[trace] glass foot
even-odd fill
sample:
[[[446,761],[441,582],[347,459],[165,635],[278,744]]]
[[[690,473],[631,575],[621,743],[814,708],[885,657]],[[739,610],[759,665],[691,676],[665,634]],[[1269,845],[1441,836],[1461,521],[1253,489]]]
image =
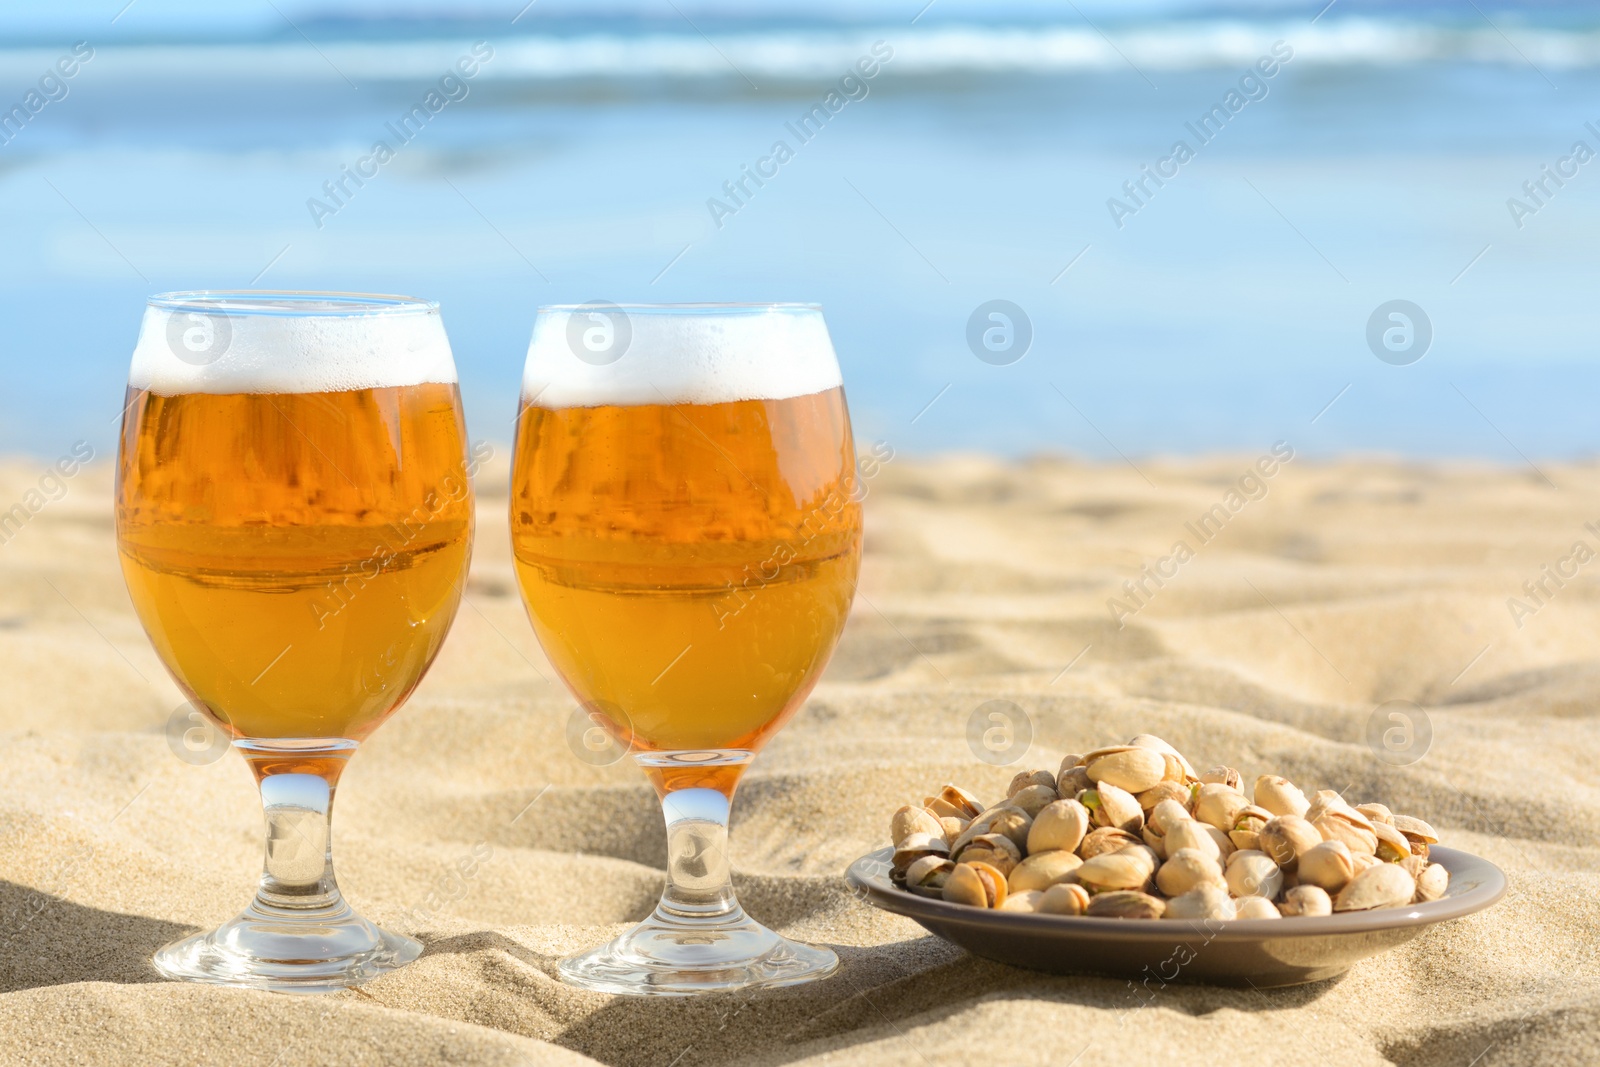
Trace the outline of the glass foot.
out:
[[[335,907],[285,915],[281,909],[265,910],[255,905],[217,930],[176,941],[160,949],[152,959],[158,970],[172,979],[293,993],[330,992],[357,985],[409,963],[422,953],[422,945],[414,939],[383,930],[353,912],[342,900]]]
[[[559,972],[563,982],[606,993],[646,995],[685,995],[791,985],[825,978],[837,969],[838,959],[831,950],[787,940],[737,910],[713,922],[676,920],[659,912],[608,944],[560,962]]]

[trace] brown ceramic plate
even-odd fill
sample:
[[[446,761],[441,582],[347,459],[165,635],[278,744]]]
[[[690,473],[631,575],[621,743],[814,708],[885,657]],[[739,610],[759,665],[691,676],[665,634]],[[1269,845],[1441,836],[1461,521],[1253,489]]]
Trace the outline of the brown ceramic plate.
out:
[[[913,919],[929,931],[977,955],[1016,966],[1060,974],[1099,974],[1155,983],[1186,981],[1267,987],[1306,983],[1337,976],[1358,961],[1409,941],[1434,924],[1480,911],[1498,901],[1507,888],[1504,873],[1492,863],[1459,850],[1433,845],[1429,857],[1450,871],[1449,889],[1441,900],[1400,908],[1344,913],[1325,917],[1216,921],[1107,919],[988,911],[921,897],[895,887],[889,879],[891,848],[884,848],[856,860],[845,874],[850,885],[875,906]]]

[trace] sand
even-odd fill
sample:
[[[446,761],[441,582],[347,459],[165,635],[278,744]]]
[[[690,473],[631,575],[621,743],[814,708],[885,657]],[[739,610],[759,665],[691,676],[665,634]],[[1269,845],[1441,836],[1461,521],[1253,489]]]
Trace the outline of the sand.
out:
[[[678,1001],[619,999],[573,990],[552,979],[556,959],[604,940],[647,912],[661,883],[664,839],[652,797],[635,768],[579,763],[564,740],[571,703],[536,646],[511,580],[502,465],[484,474],[474,578],[447,648],[414,698],[363,747],[341,786],[335,832],[342,886],[359,910],[427,943],[422,959],[357,991],[310,999],[162,982],[147,960],[163,942],[228,918],[245,903],[260,865],[260,810],[241,760],[192,767],[172,755],[163,730],[180,701],[131,611],[113,552],[109,463],[98,459],[0,548],[0,725],[6,753],[0,803],[0,1064],[610,1064],[614,1065],[1052,1063],[1578,1064],[1600,1062],[1600,841],[1594,636],[1600,629],[1600,560],[1533,605],[1522,586],[1584,543],[1599,550],[1600,467],[1292,461],[1203,545],[1184,526],[1222,500],[1257,457],[1125,464],[896,459],[870,483],[864,580],[843,643],[821,686],[750,772],[735,808],[734,863],[747,910],[788,934],[834,945],[844,964],[836,978],[793,990]],[[1015,771],[1143,731],[1162,735],[1200,764],[1232,763],[1248,777],[1271,771],[1430,818],[1448,843],[1490,858],[1509,872],[1511,892],[1495,909],[1443,926],[1332,981],[1278,992],[1171,986],[1147,1007],[1123,980],[1043,977],[974,958],[856,900],[839,878],[849,860],[885,842],[890,810],[952,779],[995,799]],[[992,698],[1016,702],[1032,720],[1032,747],[1007,768],[980,764],[965,740],[969,715]],[[1364,738],[1375,705],[1393,699],[1420,704],[1432,725],[1431,747],[1409,767],[1380,763]],[[1119,629],[1106,602],[1182,538],[1196,551]],[[0,512],[38,483],[42,461],[0,463]]]

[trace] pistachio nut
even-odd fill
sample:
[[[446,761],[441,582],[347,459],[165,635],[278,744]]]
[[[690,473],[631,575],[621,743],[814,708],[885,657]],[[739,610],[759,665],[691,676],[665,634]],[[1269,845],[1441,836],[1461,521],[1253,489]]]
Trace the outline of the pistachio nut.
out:
[[[1170,823],[1164,838],[1165,850],[1169,856],[1181,850],[1190,849],[1200,851],[1220,863],[1224,855],[1221,846],[1208,831],[1214,829],[1191,819]]]
[[[1138,794],[1136,798],[1147,816],[1164,800],[1172,800],[1186,809],[1191,797],[1190,789],[1182,783],[1168,779],[1159,782],[1154,786]]]
[[[1355,877],[1356,869],[1352,854],[1346,845],[1339,841],[1325,841],[1300,855],[1297,867],[1297,873],[1301,885],[1310,885],[1319,887],[1331,895],[1339,892]]]
[[[1060,797],[1075,797],[1083,790],[1092,788],[1093,784],[1088,777],[1086,769],[1077,762],[1081,757],[1070,755],[1063,760],[1057,779],[1057,792]]]
[[[1219,765],[1206,771],[1199,776],[1199,781],[1204,784],[1217,784],[1224,785],[1231,789],[1242,792],[1241,778],[1239,772],[1233,768]]]
[[[1085,836],[1077,851],[1081,859],[1088,860],[1105,853],[1118,851],[1124,848],[1142,843],[1138,837],[1126,831],[1110,827],[1103,827],[1093,830]]]
[[[1043,890],[1061,881],[1073,878],[1074,873],[1083,862],[1074,852],[1059,850],[1031,853],[1011,870],[1008,877],[1008,888],[1012,893],[1030,890]]]
[[[1054,850],[1073,852],[1077,850],[1090,826],[1089,812],[1076,799],[1063,799],[1052,802],[1041,809],[1033,819],[1025,843],[1029,854]]]
[[[1330,807],[1311,821],[1325,841],[1341,841],[1355,854],[1373,855],[1376,851],[1378,838],[1371,822],[1363,815],[1351,808],[1340,808]]]
[[[972,839],[963,849],[952,853],[950,858],[957,863],[985,863],[997,869],[1006,877],[1022,860],[1023,852],[1005,834],[982,834]]]
[[[1084,766],[1091,782],[1112,785],[1130,793],[1139,793],[1151,788],[1163,780],[1166,773],[1166,762],[1163,754],[1152,749],[1134,746],[1118,746],[1089,753],[1084,758]]]
[[[1005,877],[993,867],[981,862],[956,864],[943,887],[943,897],[946,901],[981,908],[994,908],[1003,904],[1007,894],[1007,885]]]
[[[1368,818],[1374,824],[1382,823],[1390,825],[1394,825],[1394,815],[1387,806],[1380,803],[1366,803],[1355,806],[1357,811]]]
[[[1253,786],[1252,797],[1255,804],[1275,815],[1292,814],[1304,816],[1309,808],[1309,802],[1302,791],[1286,778],[1274,775],[1262,775],[1257,778]]]
[[[1202,884],[1168,901],[1166,909],[1162,917],[1168,919],[1209,920],[1230,920],[1236,917],[1236,904],[1222,885]]]
[[[1415,878],[1416,890],[1413,902],[1422,903],[1440,899],[1447,891],[1450,873],[1438,863],[1430,863],[1423,870],[1420,875]]]
[[[1086,914],[1093,917],[1133,919],[1160,918],[1164,912],[1167,905],[1161,899],[1136,890],[1120,890],[1097,894],[1090,899]]]
[[[1281,870],[1271,857],[1260,851],[1239,851],[1229,856],[1224,866],[1224,876],[1230,892],[1235,898],[1255,895],[1270,899],[1275,898],[1282,889],[1283,875]]]
[[[1170,855],[1156,872],[1156,883],[1161,893],[1169,897],[1177,897],[1205,885],[1225,887],[1221,865],[1216,858],[1198,849],[1179,849]]]
[[[1385,862],[1398,862],[1412,855],[1410,841],[1399,831],[1389,823],[1373,821],[1371,825],[1376,839],[1375,857]]]
[[[1038,910],[1038,904],[1044,894],[1037,890],[1027,890],[1020,893],[1008,893],[1004,901],[997,905],[996,910],[1012,912],[1033,913]]]
[[[1143,812],[1135,798],[1129,793],[1108,782],[1080,794],[1078,798],[1090,812],[1092,822],[1097,826],[1113,827],[1135,833],[1143,826]]]
[[[1193,814],[1195,819],[1226,832],[1234,827],[1238,813],[1251,805],[1250,801],[1240,792],[1225,785],[1202,783],[1195,795]]]
[[[1031,817],[1036,816],[1039,810],[1060,798],[1054,784],[1048,786],[1042,785],[1030,785],[1009,797],[1006,803],[1021,810]]]
[[[1258,834],[1261,851],[1270,856],[1281,868],[1290,869],[1296,866],[1299,856],[1323,841],[1321,833],[1303,817],[1290,814],[1275,816],[1262,827]]]
[[[926,809],[919,806],[905,805],[895,811],[891,819],[891,842],[897,845],[912,834],[916,833],[944,837],[944,828],[939,819]]]
[[[1283,895],[1283,900],[1279,907],[1280,914],[1285,917],[1309,917],[1330,915],[1332,911],[1332,901],[1327,891],[1318,886],[1303,884],[1286,890]]]
[[[1184,756],[1176,748],[1157,736],[1146,734],[1141,734],[1131,739],[1129,743],[1134,746],[1152,749],[1173,758],[1183,776],[1182,781],[1189,782],[1197,778],[1194,768]]]
[[[1410,903],[1416,893],[1416,885],[1411,876],[1398,863],[1378,863],[1359,874],[1334,897],[1334,912],[1353,911],[1402,906]]]
[[[909,836],[895,846],[892,859],[892,868],[903,873],[916,860],[926,856],[936,856],[947,859],[950,851],[942,836],[923,833],[916,833]]]
[[[1148,883],[1155,872],[1155,865],[1149,854],[1141,849],[1128,848],[1117,852],[1103,854],[1084,861],[1075,873],[1075,880],[1093,891],[1140,889]]]
[[[1047,914],[1079,916],[1085,914],[1091,899],[1089,892],[1081,885],[1074,883],[1058,883],[1044,890],[1036,907],[1037,912]]]
[[[1020,772],[1014,776],[1008,787],[1007,794],[1008,799],[1014,796],[1023,789],[1035,785],[1042,785],[1052,790],[1056,789],[1056,775],[1046,770],[1033,770]]]
[[[1278,919],[1283,917],[1277,906],[1264,896],[1251,895],[1240,898],[1236,902],[1236,919]]]
[[[946,858],[930,855],[921,857],[912,863],[906,871],[906,888],[912,892],[922,896],[941,897],[943,887],[955,865]]]

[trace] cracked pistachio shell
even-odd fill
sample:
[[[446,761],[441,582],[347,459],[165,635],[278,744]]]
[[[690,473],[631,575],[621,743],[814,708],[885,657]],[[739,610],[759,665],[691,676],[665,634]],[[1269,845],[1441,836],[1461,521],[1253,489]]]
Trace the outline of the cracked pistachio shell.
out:
[[[1008,879],[1008,888],[1013,893],[1031,890],[1044,890],[1066,879],[1074,877],[1074,873],[1083,862],[1073,851],[1051,850],[1033,853],[1021,861],[1010,873]]]
[[[1432,863],[1427,865],[1415,879],[1416,890],[1413,902],[1422,903],[1440,899],[1447,891],[1450,873],[1438,863]]]
[[[1088,778],[1086,770],[1078,761],[1082,758],[1076,755],[1068,755],[1063,761],[1057,777],[1056,789],[1061,797],[1074,797],[1083,790],[1091,788],[1093,784]]]
[[[1103,854],[1082,863],[1075,873],[1075,881],[1095,891],[1135,889],[1145,886],[1155,872],[1155,862],[1149,853],[1141,847]]]
[[[919,806],[905,805],[895,811],[891,819],[891,842],[897,845],[914,833],[944,837],[944,829],[939,819],[926,809]]]
[[[1230,892],[1234,897],[1261,896],[1270,900],[1278,895],[1283,886],[1283,873],[1271,857],[1260,851],[1237,851],[1227,859],[1224,876]]]
[[[946,901],[981,908],[994,908],[1003,903],[1007,894],[1007,883],[1005,877],[996,869],[985,863],[958,863],[949,875],[943,890],[943,897]]]
[[[1077,851],[1081,859],[1088,860],[1105,853],[1118,851],[1124,848],[1142,843],[1139,838],[1129,832],[1109,827],[1103,827],[1093,830],[1085,836]]]
[[[1355,810],[1365,816],[1374,824],[1382,823],[1394,826],[1394,815],[1387,806],[1380,803],[1367,803],[1365,804],[1357,805]]]
[[[916,860],[926,856],[948,857],[950,850],[942,837],[929,834],[912,834],[895,847],[892,859],[892,865],[895,870],[904,871]]]
[[[1152,787],[1138,794],[1136,798],[1148,817],[1163,800],[1171,800],[1184,807],[1186,812],[1191,795],[1189,788],[1180,782],[1169,780],[1163,780]]]
[[[919,895],[937,897],[942,896],[942,889],[949,875],[954,868],[954,864],[942,857],[929,855],[922,857],[912,863],[906,872],[906,888]]]
[[[1411,902],[1416,892],[1416,885],[1411,876],[1399,864],[1379,863],[1360,873],[1334,897],[1334,911],[1339,912],[1403,906]]]
[[[1197,777],[1194,768],[1184,756],[1176,748],[1157,736],[1146,734],[1142,734],[1130,739],[1130,745],[1155,750],[1173,758],[1184,776],[1183,781],[1194,781]]]
[[[1330,894],[1337,894],[1355,877],[1356,869],[1353,856],[1347,846],[1338,841],[1325,841],[1301,855],[1297,867],[1298,878],[1302,885],[1313,885],[1321,888]]]
[[[1372,828],[1376,841],[1375,856],[1380,860],[1386,862],[1398,862],[1412,855],[1410,842],[1403,834],[1388,823],[1372,822]]]
[[[960,787],[952,784],[946,784],[940,791],[937,798],[954,809],[951,813],[965,818],[975,818],[985,810],[985,806],[973,795]]]
[[[1143,812],[1135,798],[1128,792],[1108,782],[1098,783],[1097,788],[1086,791],[1078,799],[1089,809],[1094,825],[1118,828],[1136,834],[1143,826]]]
[[[1286,890],[1283,895],[1283,901],[1279,906],[1280,914],[1285,917],[1310,917],[1331,915],[1332,911],[1332,899],[1325,889],[1314,885],[1302,884]]]
[[[1299,856],[1323,841],[1322,833],[1303,817],[1290,814],[1272,817],[1258,832],[1260,850],[1269,856],[1282,868],[1295,868]]]
[[[951,859],[958,863],[984,863],[1000,871],[1006,877],[1022,861],[1022,852],[1011,839],[1002,834],[993,833],[980,835],[974,838],[961,850],[952,854]]]
[[[1052,790],[1056,789],[1056,775],[1046,770],[1033,770],[1020,772],[1014,776],[1008,787],[1007,794],[1008,799],[1029,786],[1042,785]]]
[[[1153,787],[1164,779],[1166,772],[1166,760],[1162,753],[1152,749],[1133,746],[1125,746],[1120,748],[1099,750],[1085,756],[1085,769],[1090,780],[1098,784],[1110,784],[1129,793],[1140,793]]]
[[[1280,919],[1282,915],[1277,906],[1270,900],[1262,896],[1250,895],[1239,899],[1236,903],[1236,918],[1241,919]]]
[[[1236,851],[1261,850],[1259,832],[1255,829],[1237,829],[1229,831],[1227,836]]]
[[[1076,799],[1063,799],[1052,802],[1040,810],[1033,820],[1025,842],[1027,850],[1030,854],[1055,850],[1076,851],[1090,828],[1089,812]]]
[[[1043,891],[1036,909],[1038,913],[1077,916],[1085,914],[1091,899],[1089,892],[1081,885],[1074,883],[1058,883]]]
[[[1425,857],[1429,854],[1429,846],[1438,842],[1437,832],[1426,822],[1411,816],[1397,815],[1394,818],[1394,826],[1408,840],[1412,854]]]
[[[1236,917],[1236,903],[1229,895],[1225,887],[1220,885],[1204,884],[1168,901],[1162,918],[1169,919],[1206,920],[1230,920]]]
[[[1060,798],[1054,784],[1049,786],[1039,785],[1030,785],[1014,794],[1008,799],[1007,803],[1021,810],[1031,817],[1036,815],[1044,807]]]
[[[1262,775],[1257,778],[1253,786],[1252,797],[1254,804],[1276,815],[1291,814],[1305,816],[1309,807],[1309,802],[1302,791],[1286,778],[1274,775]]]
[[[1217,859],[1196,849],[1181,849],[1172,854],[1161,866],[1156,873],[1156,885],[1163,894],[1169,897],[1177,897],[1206,885],[1225,887],[1222,868]]]
[[[1352,809],[1329,809],[1312,821],[1324,840],[1342,842],[1355,854],[1372,855],[1376,852],[1378,837],[1370,822],[1362,815]]]
[[[1013,912],[1032,913],[1037,912],[1037,906],[1042,896],[1042,892],[1035,890],[1029,890],[1019,893],[1008,893],[1004,901],[998,905],[996,910]]]
[[[966,829],[971,820],[954,817],[944,817],[938,819],[944,836],[946,840],[953,843]]]
[[[1251,805],[1250,801],[1240,792],[1227,786],[1209,783],[1200,785],[1195,796],[1193,814],[1196,819],[1225,832],[1234,828],[1238,813]]]
[[[1086,914],[1090,916],[1127,919],[1143,919],[1160,918],[1166,909],[1165,902],[1158,898],[1135,890],[1118,890],[1095,895],[1090,901]]]
[[[973,838],[988,833],[1001,833],[1008,837],[1021,848],[1025,845],[1031,821],[1025,812],[1008,805],[997,805],[969,822],[965,829],[951,844],[952,854],[959,853]]]
[[[1239,772],[1233,768],[1219,765],[1204,772],[1199,776],[1199,781],[1204,784],[1220,784],[1237,791],[1242,791],[1242,781]]]

